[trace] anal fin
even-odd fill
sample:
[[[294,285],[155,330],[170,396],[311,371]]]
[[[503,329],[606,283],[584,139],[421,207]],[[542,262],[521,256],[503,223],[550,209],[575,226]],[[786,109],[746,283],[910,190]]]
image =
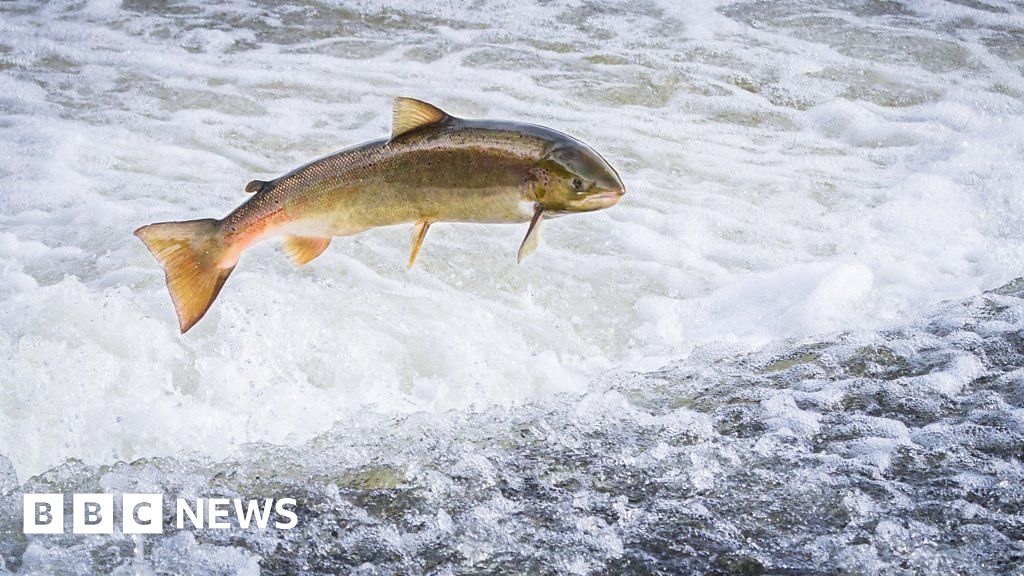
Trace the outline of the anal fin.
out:
[[[284,244],[285,249],[295,265],[300,266],[304,265],[318,256],[328,247],[331,241],[330,237],[325,238],[313,237],[290,236],[285,239]]]
[[[412,268],[427,232],[431,224],[429,221],[418,221],[413,230],[411,251],[408,263],[408,268]]]

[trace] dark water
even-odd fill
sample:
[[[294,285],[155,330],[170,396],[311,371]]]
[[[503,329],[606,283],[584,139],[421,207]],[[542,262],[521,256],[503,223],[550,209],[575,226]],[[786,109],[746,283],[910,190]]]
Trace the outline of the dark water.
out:
[[[1020,574],[1024,561],[1024,286],[1024,279],[959,303],[945,305],[932,317],[888,331],[845,334],[829,342],[785,342],[749,355],[721,358],[709,353],[656,372],[628,374],[602,381],[586,397],[556,397],[543,407],[373,420],[340,426],[296,449],[251,444],[239,458],[218,462],[205,459],[150,459],[97,468],[70,461],[7,491],[2,500],[3,557],[9,570],[79,572],[232,573],[259,565],[263,574],[552,574],[569,573],[868,574]],[[170,531],[160,536],[35,536],[29,541],[19,533],[21,492],[159,491],[167,495],[166,509],[173,509],[173,497],[296,497],[300,524],[294,531]]]

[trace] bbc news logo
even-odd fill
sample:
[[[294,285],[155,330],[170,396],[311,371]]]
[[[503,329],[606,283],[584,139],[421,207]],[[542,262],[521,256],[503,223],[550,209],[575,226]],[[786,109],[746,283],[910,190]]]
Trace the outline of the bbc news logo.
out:
[[[265,530],[272,524],[275,528],[287,530],[295,527],[299,521],[295,511],[296,501],[292,498],[253,500],[218,498],[198,498],[194,504],[179,497],[176,501],[174,525],[178,529],[184,529],[188,524],[197,529],[229,529],[233,527],[229,519],[234,518],[239,528]],[[72,534],[113,534],[115,517],[114,494],[95,494],[73,494],[71,512]],[[123,534],[158,534],[163,532],[163,494],[134,494],[124,493],[121,499],[120,527]],[[64,516],[65,495],[61,494],[23,494],[23,533],[28,534],[63,534],[65,529]]]

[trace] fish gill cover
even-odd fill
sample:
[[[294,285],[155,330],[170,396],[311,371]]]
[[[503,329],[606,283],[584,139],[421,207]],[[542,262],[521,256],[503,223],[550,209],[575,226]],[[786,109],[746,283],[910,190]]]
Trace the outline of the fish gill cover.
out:
[[[446,4],[359,2],[202,2],[99,1],[0,4],[0,559],[12,573],[490,574],[495,573],[919,573],[1020,574],[1024,563],[1024,403],[1021,275],[1024,271],[1024,14],[1012,2],[585,2]],[[142,223],[223,214],[245,197],[243,187],[335,149],[388,134],[391,96],[418,96],[462,116],[530,121],[552,126],[598,146],[620,171],[630,192],[612,211],[551,222],[543,247],[522,267],[514,264],[521,226],[436,225],[414,272],[405,273],[409,230],[394,228],[337,240],[316,262],[297,272],[272,244],[248,252],[205,321],[180,338],[158,268],[130,231]],[[164,535],[23,535],[20,495],[30,492],[154,492],[181,497],[295,497],[300,521],[294,530],[165,530]]]

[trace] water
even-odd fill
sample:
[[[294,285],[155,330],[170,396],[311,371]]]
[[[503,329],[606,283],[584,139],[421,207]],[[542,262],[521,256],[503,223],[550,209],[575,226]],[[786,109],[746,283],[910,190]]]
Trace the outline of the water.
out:
[[[7,570],[24,573],[687,573],[1021,573],[1024,561],[1022,289],[1011,281],[1024,273],[1024,77],[1024,12],[1010,2],[599,3],[553,2],[534,6],[392,3],[99,2],[0,5],[0,455],[0,555]],[[603,153],[622,174],[629,194],[611,211],[553,220],[537,253],[518,267],[514,256],[526,226],[434,225],[413,272],[404,272],[409,230],[398,226],[336,241],[311,266],[295,271],[276,245],[247,251],[209,315],[185,337],[179,336],[161,272],[130,230],[153,221],[222,216],[243,199],[246,181],[278,175],[313,157],[388,133],[391,96],[425,98],[455,115],[535,121],[576,135]],[[301,524],[291,532],[169,531],[161,536],[24,536],[19,529],[22,491],[161,491],[168,496],[296,496]]]

